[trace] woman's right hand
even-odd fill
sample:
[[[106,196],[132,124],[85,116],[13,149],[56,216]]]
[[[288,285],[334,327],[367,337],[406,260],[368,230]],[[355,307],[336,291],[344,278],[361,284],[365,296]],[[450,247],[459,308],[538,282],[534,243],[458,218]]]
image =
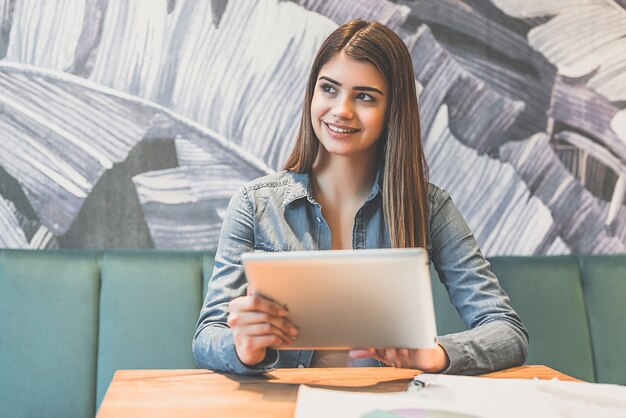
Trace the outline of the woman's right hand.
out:
[[[246,365],[250,367],[260,363],[265,357],[267,348],[271,346],[279,347],[291,344],[297,334],[297,330],[286,318],[288,314],[285,308],[270,300],[257,295],[249,295],[233,299],[229,304],[229,314],[227,322],[233,333],[236,352],[240,360]]]

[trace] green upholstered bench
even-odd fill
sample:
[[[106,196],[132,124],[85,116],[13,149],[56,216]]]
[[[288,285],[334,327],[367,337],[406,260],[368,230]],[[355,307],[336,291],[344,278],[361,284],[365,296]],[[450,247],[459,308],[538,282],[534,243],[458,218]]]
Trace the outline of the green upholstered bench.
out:
[[[0,250],[0,417],[92,417],[95,413],[116,369],[158,369],[195,367],[191,351],[191,342],[197,317],[213,266],[213,254],[200,252],[125,251],[92,251],[70,250],[48,251]],[[544,364],[581,379],[626,384],[626,364],[619,355],[626,351],[626,303],[626,256],[565,256],[561,257],[502,257],[491,260],[495,270],[530,332],[529,364]],[[435,274],[433,279],[439,334],[465,329]]]
[[[626,363],[623,358],[626,348],[626,275],[626,256],[573,256],[499,257],[491,258],[492,268],[511,299],[511,303],[522,319],[530,335],[527,364],[543,364],[580,379],[593,382],[626,384]],[[467,329],[448,299],[447,293],[437,278],[433,270],[433,290],[439,335]]]
[[[103,397],[116,369],[145,369],[194,368],[191,343],[207,280],[213,267],[213,253],[128,251],[94,252],[72,250],[42,251],[0,250],[0,417],[92,417]]]

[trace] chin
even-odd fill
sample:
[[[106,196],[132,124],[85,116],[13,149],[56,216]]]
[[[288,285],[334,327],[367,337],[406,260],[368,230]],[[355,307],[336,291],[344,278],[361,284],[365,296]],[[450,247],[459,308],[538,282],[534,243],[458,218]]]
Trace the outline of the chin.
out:
[[[359,153],[359,150],[356,149],[348,144],[333,144],[329,146],[322,144],[322,145],[327,152],[332,155],[343,156],[347,156]]]

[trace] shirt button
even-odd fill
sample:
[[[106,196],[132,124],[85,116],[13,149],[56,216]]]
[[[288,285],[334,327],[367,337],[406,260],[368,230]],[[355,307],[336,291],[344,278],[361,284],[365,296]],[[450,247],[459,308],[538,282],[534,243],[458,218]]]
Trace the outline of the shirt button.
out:
[[[318,216],[317,219],[318,223],[321,223],[322,221]]]
[[[298,367],[299,368],[301,369],[305,367],[304,366],[303,364],[299,364]]]

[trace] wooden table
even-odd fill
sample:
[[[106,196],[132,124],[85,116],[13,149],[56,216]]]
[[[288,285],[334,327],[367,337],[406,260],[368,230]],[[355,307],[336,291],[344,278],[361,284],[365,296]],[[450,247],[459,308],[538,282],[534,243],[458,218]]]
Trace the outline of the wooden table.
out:
[[[353,368],[315,369],[279,369],[264,375],[252,377],[218,373],[205,370],[123,370],[117,371],[98,412],[98,418],[148,417],[293,417],[299,384],[332,389],[369,392],[391,392],[404,390],[409,380],[421,372],[410,369],[380,368]],[[533,378],[550,379],[554,377],[564,380],[577,380],[544,366],[523,366],[483,375],[487,377],[510,378]]]

